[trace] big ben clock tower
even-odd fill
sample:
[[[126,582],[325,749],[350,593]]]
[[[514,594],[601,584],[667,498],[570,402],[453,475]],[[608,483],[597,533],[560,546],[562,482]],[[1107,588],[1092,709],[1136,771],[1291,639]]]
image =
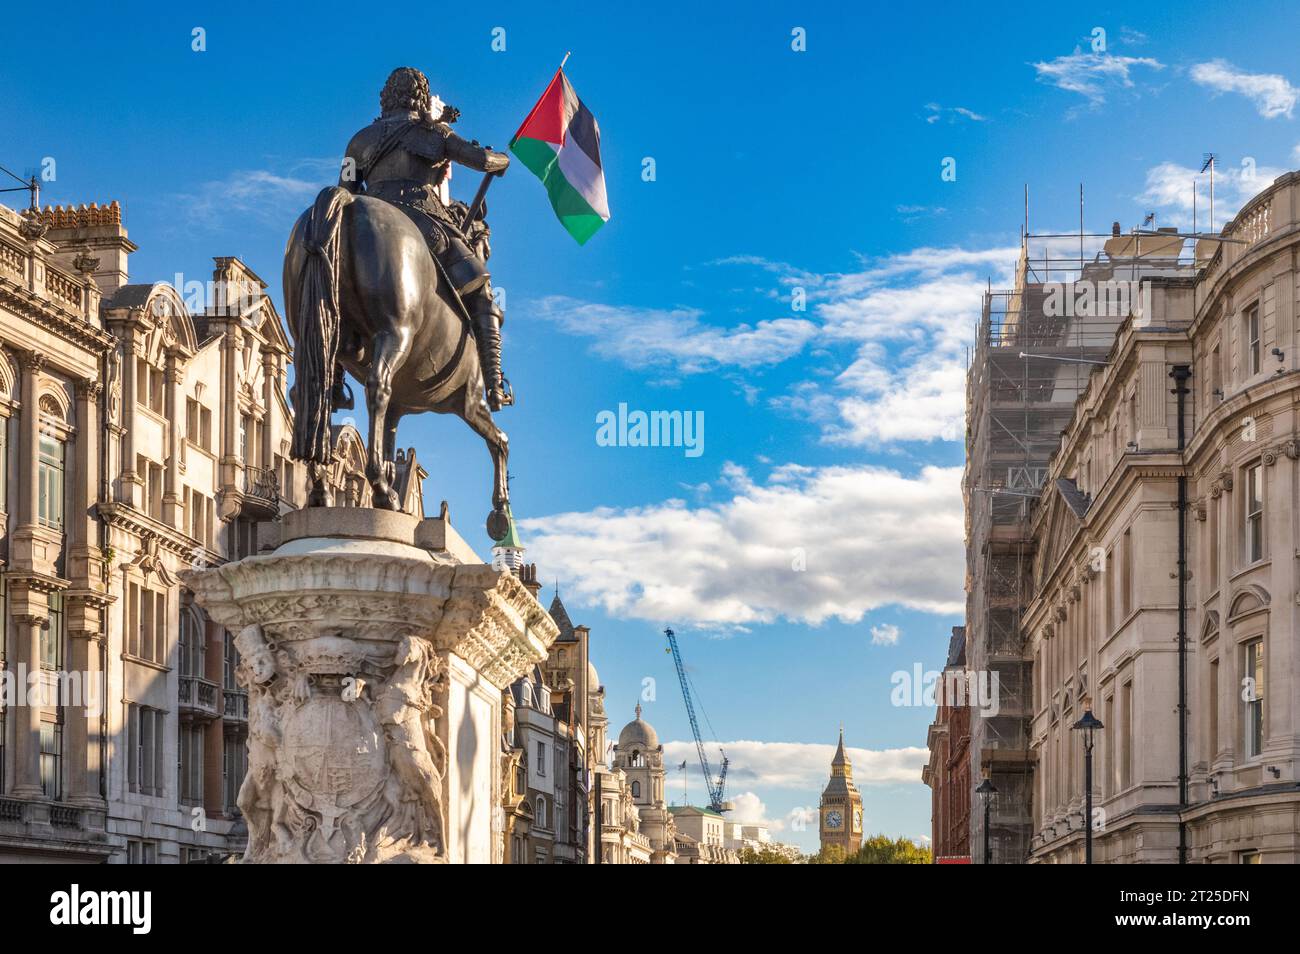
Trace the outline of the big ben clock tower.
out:
[[[846,856],[856,854],[861,846],[863,835],[862,799],[852,780],[852,766],[844,750],[843,730],[841,726],[838,747],[831,765],[831,776],[821,798],[820,811],[820,844],[823,852],[832,847],[841,848]]]

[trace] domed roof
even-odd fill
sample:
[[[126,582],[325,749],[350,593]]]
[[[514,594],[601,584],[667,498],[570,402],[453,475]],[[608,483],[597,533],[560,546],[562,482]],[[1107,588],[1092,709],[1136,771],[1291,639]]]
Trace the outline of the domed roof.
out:
[[[596,668],[589,658],[587,667],[588,675],[588,690],[594,692],[600,685],[598,673]]]
[[[636,747],[652,750],[658,749],[659,745],[657,734],[652,726],[641,719],[641,708],[639,704],[635,708],[636,718],[622,729],[619,735],[618,745],[621,750]]]

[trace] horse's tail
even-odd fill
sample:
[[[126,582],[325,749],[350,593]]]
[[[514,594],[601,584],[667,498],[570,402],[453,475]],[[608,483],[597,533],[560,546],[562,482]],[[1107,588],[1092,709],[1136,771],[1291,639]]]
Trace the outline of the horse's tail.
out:
[[[291,319],[298,332],[295,360],[296,382],[292,393],[294,417],[292,454],[296,459],[329,465],[332,457],[331,425],[332,401],[340,325],[339,290],[339,252],[343,211],[354,197],[342,188],[331,185],[320,192],[305,219],[301,241],[307,254],[299,279],[296,315]]]

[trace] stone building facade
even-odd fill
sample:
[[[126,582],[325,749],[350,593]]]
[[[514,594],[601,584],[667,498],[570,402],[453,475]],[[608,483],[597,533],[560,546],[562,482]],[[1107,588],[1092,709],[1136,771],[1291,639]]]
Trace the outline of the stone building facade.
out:
[[[220,258],[196,295],[166,283],[130,283],[128,259],[134,248],[114,204],[19,214],[0,207],[0,557],[1,658],[9,682],[34,671],[44,683],[81,681],[86,691],[23,705],[8,697],[0,725],[0,860],[58,858],[120,862],[182,862],[239,849],[243,830],[233,803],[242,778],[248,703],[232,679],[237,658],[227,633],[206,617],[176,577],[179,570],[243,557],[275,542],[278,514],[305,501],[305,469],[287,460],[291,418],[284,394],[291,351],[263,282],[238,259]],[[367,497],[361,436],[347,426],[336,431],[339,456],[333,479],[340,496],[360,505]],[[406,454],[402,477],[408,508],[421,507],[418,462]]]
[[[670,864],[676,862],[677,850],[675,816],[670,813],[665,796],[665,770],[662,746],[653,727],[642,719],[642,710],[639,704],[635,707],[635,718],[622,729],[614,752],[613,765],[615,770],[623,772],[623,781],[639,819],[640,831],[649,839],[652,864]]]
[[[1023,623],[1034,674],[1034,711],[1030,731],[1034,767],[1032,861],[1051,863],[1083,860],[1083,744],[1070,727],[1088,707],[1103,724],[1094,753],[1094,860],[1107,862],[1266,863],[1300,862],[1300,642],[1295,555],[1300,547],[1300,173],[1287,173],[1246,204],[1217,238],[1197,241],[1190,275],[1146,279],[1145,309],[1125,320],[1105,365],[1097,367],[1060,442],[1034,522],[1034,596]],[[1180,643],[1185,675],[1180,692]]]
[[[969,749],[970,743],[970,709],[965,692],[967,677],[965,627],[953,627],[947,659],[937,691],[937,713],[928,733],[927,744],[929,755],[921,780],[932,789],[932,854],[937,862],[959,863],[970,860],[970,835],[971,787]]]

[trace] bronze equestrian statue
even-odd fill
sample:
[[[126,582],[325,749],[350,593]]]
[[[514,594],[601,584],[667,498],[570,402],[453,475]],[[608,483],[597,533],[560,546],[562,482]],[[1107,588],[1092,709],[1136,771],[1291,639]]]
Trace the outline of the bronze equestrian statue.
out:
[[[425,75],[409,67],[393,71],[380,96],[382,115],[350,141],[337,186],[326,187],[293,227],[286,250],[283,278],[287,320],[296,344],[296,383],[291,395],[295,414],[292,456],[309,463],[311,478],[310,506],[332,503],[323,471],[332,464],[331,416],[334,409],[349,406],[342,368],[365,384],[370,427],[367,470],[376,508],[401,509],[394,487],[396,426],[404,415],[429,411],[457,414],[487,442],[494,466],[493,509],[486,528],[493,539],[503,538],[508,528],[507,437],[493,422],[492,411],[514,402],[500,370],[501,313],[493,298],[485,259],[490,254],[480,196],[473,209],[445,206],[439,189],[452,161],[492,175],[504,174],[510,158],[457,136],[450,127],[460,114],[432,98]]]

